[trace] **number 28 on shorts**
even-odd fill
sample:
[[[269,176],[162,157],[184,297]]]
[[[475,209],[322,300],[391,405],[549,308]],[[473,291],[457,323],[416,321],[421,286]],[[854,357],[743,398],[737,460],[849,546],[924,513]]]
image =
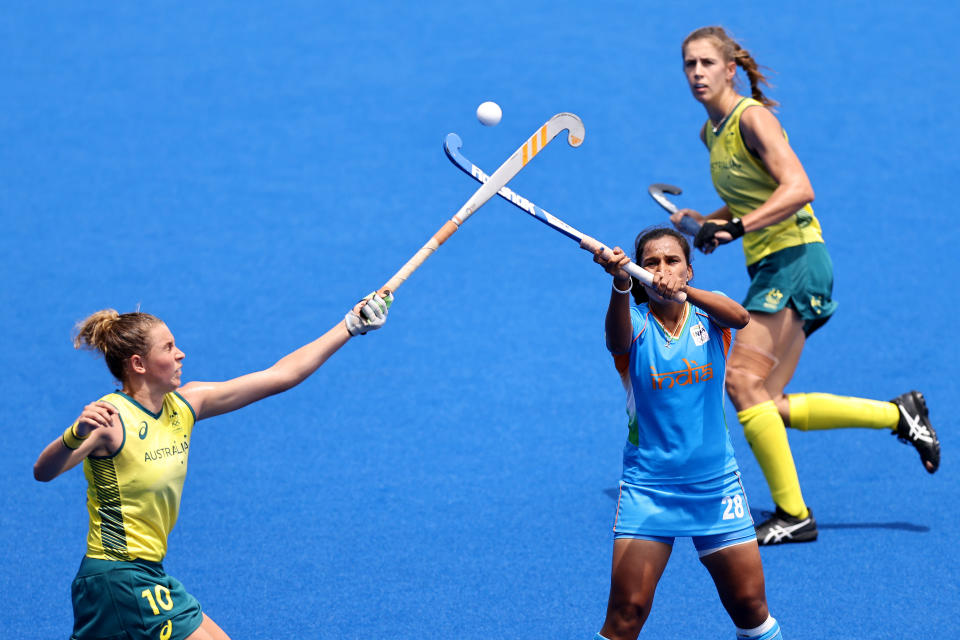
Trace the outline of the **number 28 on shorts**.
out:
[[[721,502],[723,511],[722,520],[730,520],[743,518],[745,514],[745,503],[742,493],[722,497]]]

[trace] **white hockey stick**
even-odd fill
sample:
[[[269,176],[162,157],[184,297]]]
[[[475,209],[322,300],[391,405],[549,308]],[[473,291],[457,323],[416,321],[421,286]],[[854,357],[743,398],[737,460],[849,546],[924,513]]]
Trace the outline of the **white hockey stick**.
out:
[[[555,230],[576,241],[584,249],[592,253],[598,248],[607,246],[594,238],[579,231],[513,191],[504,185],[497,193],[509,202]],[[462,170],[479,182],[489,184],[488,180],[493,180],[461,153],[462,141],[457,134],[452,133],[447,135],[444,148],[449,159]],[[647,286],[653,285],[653,274],[630,261],[624,268],[629,274]],[[676,298],[677,301],[685,301],[687,295],[681,291]]]
[[[655,201],[669,213],[672,215],[678,212],[679,208],[662,194],[666,193],[677,195],[682,194],[682,189],[672,185],[661,183],[654,183],[649,186],[648,191]],[[688,235],[695,237],[699,230],[701,225],[692,218],[688,216],[683,216],[680,221],[679,226],[679,230]]]
[[[561,131],[568,130],[568,143],[573,147],[581,146],[585,132],[583,124],[579,117],[570,113],[560,113],[553,116],[543,125],[489,177],[488,181],[475,192],[466,202],[397,273],[393,275],[381,289],[384,293],[396,291],[406,279],[476,211],[501,189]]]

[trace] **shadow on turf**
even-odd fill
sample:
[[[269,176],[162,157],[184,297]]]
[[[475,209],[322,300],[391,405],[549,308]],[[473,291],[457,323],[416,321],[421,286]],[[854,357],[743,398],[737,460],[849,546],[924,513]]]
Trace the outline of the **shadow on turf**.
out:
[[[848,529],[886,529],[925,533],[931,531],[929,527],[906,522],[868,522],[846,523],[825,523],[818,520],[817,525],[818,529],[824,529],[828,530],[833,529],[839,530]],[[751,509],[751,513],[755,522],[759,523],[762,522],[771,516],[774,512],[767,510]],[[615,501],[618,499],[619,491],[617,487],[601,490],[606,496]]]

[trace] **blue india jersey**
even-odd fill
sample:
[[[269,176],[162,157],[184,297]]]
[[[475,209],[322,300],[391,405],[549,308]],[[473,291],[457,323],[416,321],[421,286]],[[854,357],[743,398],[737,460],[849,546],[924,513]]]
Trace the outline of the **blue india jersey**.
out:
[[[635,484],[676,483],[696,482],[718,477],[738,469],[725,421],[724,404],[724,383],[726,356],[731,342],[731,330],[715,323],[706,312],[686,302],[678,337],[670,336],[645,303],[631,308],[633,340],[629,353],[613,356],[627,394],[628,435],[623,454],[623,481]]]

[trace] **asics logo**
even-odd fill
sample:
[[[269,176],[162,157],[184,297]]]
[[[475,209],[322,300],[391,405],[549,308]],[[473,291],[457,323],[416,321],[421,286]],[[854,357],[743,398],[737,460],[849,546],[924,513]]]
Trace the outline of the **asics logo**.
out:
[[[908,436],[911,441],[920,441],[932,444],[933,440],[930,430],[920,423],[920,415],[911,416],[902,405],[899,408],[909,427],[909,432]]]
[[[810,517],[796,524],[788,526],[776,525],[772,526],[763,540],[763,544],[778,543],[785,539],[789,539],[793,537],[792,533],[805,526],[810,522]]]

